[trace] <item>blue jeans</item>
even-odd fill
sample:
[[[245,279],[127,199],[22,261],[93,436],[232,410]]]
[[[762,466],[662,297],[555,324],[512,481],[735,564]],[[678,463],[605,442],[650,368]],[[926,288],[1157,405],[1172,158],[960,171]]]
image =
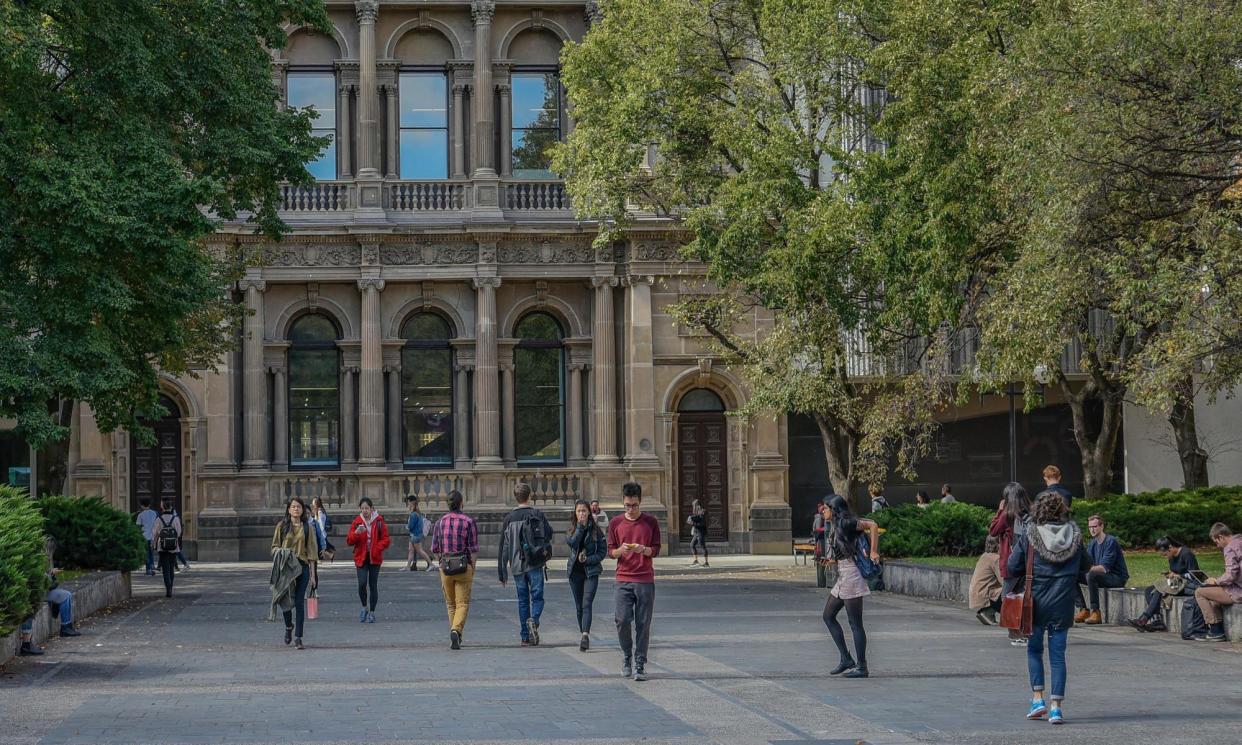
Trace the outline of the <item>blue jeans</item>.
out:
[[[150,544],[150,540],[148,538],[146,552],[146,562],[145,569],[147,574],[153,574],[155,562],[154,551]]]
[[[72,594],[68,591],[61,588],[49,590],[46,598],[47,602],[58,605],[61,624],[66,625],[73,623],[72,604]]]
[[[1068,638],[1068,627],[1060,630],[1036,626],[1027,644],[1028,667],[1030,682],[1032,691],[1043,691],[1045,686],[1043,662],[1044,634],[1047,632],[1049,665],[1052,679],[1050,700],[1059,701],[1064,698],[1067,675],[1065,656]]]
[[[528,639],[527,619],[533,618],[538,626],[544,606],[544,593],[545,571],[543,567],[532,569],[524,574],[514,575],[515,584],[517,593],[521,639]]]

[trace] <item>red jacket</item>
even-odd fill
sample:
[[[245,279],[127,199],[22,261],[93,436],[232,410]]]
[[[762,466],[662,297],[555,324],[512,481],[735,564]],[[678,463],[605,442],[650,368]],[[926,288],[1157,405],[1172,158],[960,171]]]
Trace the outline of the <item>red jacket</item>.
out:
[[[391,546],[391,541],[388,530],[382,516],[377,513],[371,527],[373,534],[371,542],[370,563],[377,566],[382,564],[384,550]],[[364,524],[361,514],[352,521],[346,537],[346,542],[354,547],[354,560],[356,567],[362,567],[367,550],[367,533],[357,533],[357,527]]]

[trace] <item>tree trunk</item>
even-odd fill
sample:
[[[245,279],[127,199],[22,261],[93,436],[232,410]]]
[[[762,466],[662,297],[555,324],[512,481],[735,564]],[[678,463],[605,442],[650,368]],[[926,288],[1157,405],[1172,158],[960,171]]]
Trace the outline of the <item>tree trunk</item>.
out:
[[[858,484],[854,472],[854,467],[860,436],[855,430],[845,425],[834,418],[816,413],[814,417],[820,431],[827,462],[829,478],[835,492],[847,499],[855,509],[856,514],[865,514],[869,510],[861,510],[860,497],[856,492]]]
[[[1199,444],[1196,425],[1193,383],[1193,379],[1188,376],[1178,385],[1178,397],[1168,417],[1169,422],[1172,428],[1183,473],[1183,489],[1193,489],[1207,487],[1209,483],[1207,468],[1208,454]]]
[[[1111,483],[1111,472],[1118,436],[1122,422],[1122,400],[1120,396],[1095,394],[1090,387],[1077,394],[1071,393],[1067,383],[1062,382],[1062,388],[1065,393],[1073,415],[1075,440],[1080,450],[1084,479],[1084,499],[1096,499],[1104,495]],[[1100,400],[1101,412],[1094,424],[1094,437],[1088,434],[1086,404],[1091,399]]]

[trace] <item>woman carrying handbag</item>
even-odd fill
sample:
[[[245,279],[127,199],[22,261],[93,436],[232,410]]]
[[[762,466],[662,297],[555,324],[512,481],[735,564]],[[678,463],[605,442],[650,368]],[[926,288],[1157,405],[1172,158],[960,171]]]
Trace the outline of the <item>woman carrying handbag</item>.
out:
[[[1036,496],[1031,529],[1015,541],[1007,562],[1007,573],[1018,580],[1023,592],[1019,595],[1012,593],[1003,598],[1001,624],[1030,635],[1027,650],[1029,680],[1033,696],[1026,718],[1034,720],[1048,716],[1049,723],[1062,725],[1067,673],[1065,658],[1069,630],[1073,625],[1078,576],[1087,569],[1089,563],[1078,526],[1068,519],[1068,510],[1062,497],[1055,492],[1045,491]],[[1046,636],[1051,683],[1050,695],[1046,701],[1043,657]]]

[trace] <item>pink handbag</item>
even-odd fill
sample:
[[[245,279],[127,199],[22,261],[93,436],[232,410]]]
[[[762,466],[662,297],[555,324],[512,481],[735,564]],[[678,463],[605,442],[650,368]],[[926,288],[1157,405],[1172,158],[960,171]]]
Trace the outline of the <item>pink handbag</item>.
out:
[[[306,598],[306,617],[311,620],[318,618],[318,599],[317,595]]]

